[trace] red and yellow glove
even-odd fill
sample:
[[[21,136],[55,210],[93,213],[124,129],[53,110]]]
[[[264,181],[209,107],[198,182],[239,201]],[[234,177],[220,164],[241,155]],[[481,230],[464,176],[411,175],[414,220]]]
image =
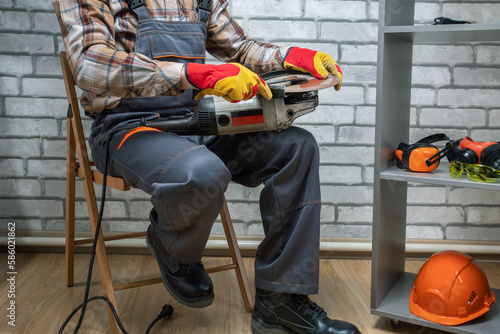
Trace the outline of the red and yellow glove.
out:
[[[206,95],[213,95],[220,96],[230,102],[236,102],[251,99],[259,92],[262,96],[268,100],[272,98],[272,94],[267,84],[255,73],[243,66],[237,63],[231,63],[219,65],[193,63],[189,63],[185,66],[186,72],[186,77],[190,84],[201,90],[195,97],[195,99],[200,99]]]
[[[289,51],[285,58],[283,67],[286,69],[290,69],[297,70],[311,74],[317,78],[326,78],[328,74],[338,77],[340,81],[335,87],[336,91],[340,90],[342,83],[342,72],[338,64],[328,55],[322,52],[296,47],[292,47]]]

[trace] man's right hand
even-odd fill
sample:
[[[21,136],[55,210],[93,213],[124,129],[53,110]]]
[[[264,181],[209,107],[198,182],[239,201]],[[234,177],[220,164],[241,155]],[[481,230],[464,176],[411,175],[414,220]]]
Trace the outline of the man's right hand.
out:
[[[258,92],[268,100],[272,98],[272,94],[267,84],[255,73],[243,66],[237,63],[231,63],[219,65],[193,63],[189,63],[185,66],[186,76],[190,84],[201,90],[195,97],[195,99],[200,99],[206,95],[213,95],[220,96],[230,102],[236,102],[251,99]]]

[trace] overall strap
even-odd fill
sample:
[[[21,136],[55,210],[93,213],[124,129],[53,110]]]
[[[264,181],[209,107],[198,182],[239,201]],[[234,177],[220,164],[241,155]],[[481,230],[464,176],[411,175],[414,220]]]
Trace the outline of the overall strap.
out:
[[[129,8],[135,12],[140,20],[149,19],[150,16],[145,6],[145,3],[141,0],[125,0],[129,6]],[[198,4],[198,20],[204,23],[208,21],[211,11],[211,0],[197,0]]]
[[[130,9],[135,12],[139,20],[144,20],[149,19],[151,18],[147,9],[144,2],[141,0],[125,0],[129,6]]]
[[[206,24],[210,16],[211,10],[211,0],[197,0],[198,4],[198,20]]]

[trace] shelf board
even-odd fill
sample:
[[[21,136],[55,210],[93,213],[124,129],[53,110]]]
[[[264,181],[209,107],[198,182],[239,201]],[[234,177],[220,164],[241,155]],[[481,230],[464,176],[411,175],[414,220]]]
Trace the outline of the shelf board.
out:
[[[494,24],[467,24],[445,25],[402,26],[388,26],[384,27],[384,34],[387,35],[394,36],[417,43],[449,43],[472,42],[481,42],[498,41],[500,34],[500,26],[499,22]]]
[[[494,303],[491,309],[483,316],[461,325],[457,326],[446,326],[425,320],[412,314],[409,308],[409,298],[413,283],[416,278],[416,274],[412,273],[402,273],[402,275],[382,302],[378,308],[371,310],[371,313],[377,315],[387,318],[392,319],[445,331],[462,334],[487,334],[496,333],[500,327],[500,307],[499,303]],[[500,296],[500,289],[492,289],[497,296]]]
[[[401,169],[396,166],[393,166],[386,170],[380,173],[380,179],[411,182],[443,185],[448,186],[489,190],[500,191],[500,182],[494,183],[484,183],[471,181],[464,175],[461,179],[450,177],[448,169],[448,163],[443,162],[435,171],[423,173],[419,173]]]

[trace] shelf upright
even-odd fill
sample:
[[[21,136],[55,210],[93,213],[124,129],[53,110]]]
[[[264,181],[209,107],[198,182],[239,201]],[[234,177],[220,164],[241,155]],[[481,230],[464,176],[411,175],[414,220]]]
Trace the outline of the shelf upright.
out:
[[[401,142],[409,143],[409,135],[413,44],[448,43],[492,41],[500,41],[500,24],[481,24],[436,26],[432,25],[422,26],[414,25],[415,0],[380,0],[379,4],[378,57],[375,143],[373,215],[372,257],[371,313],[394,320],[413,323],[454,333],[496,333],[500,327],[500,303],[497,302],[485,316],[460,326],[453,327],[440,325],[415,316],[409,310],[409,296],[416,274],[406,273],[405,268],[407,189],[407,182],[417,182],[462,187],[467,187],[500,191],[500,184],[486,185],[450,178],[442,168],[433,174],[404,172],[395,167],[394,152],[396,146]],[[500,297],[500,290],[493,289],[496,294]]]
[[[409,134],[409,115],[411,95],[411,77],[413,45],[408,39],[385,34],[385,27],[394,25],[403,26],[413,25],[414,17],[414,0],[401,1],[398,7],[390,6],[390,1],[386,2],[382,0],[379,5],[380,9],[378,39],[378,58],[376,104],[375,157],[373,220],[373,234],[372,261],[372,283],[371,306],[375,310],[403,272],[405,259],[406,209],[407,186],[406,182],[398,182],[382,179],[379,173],[394,165],[393,152],[395,143],[408,142]]]

